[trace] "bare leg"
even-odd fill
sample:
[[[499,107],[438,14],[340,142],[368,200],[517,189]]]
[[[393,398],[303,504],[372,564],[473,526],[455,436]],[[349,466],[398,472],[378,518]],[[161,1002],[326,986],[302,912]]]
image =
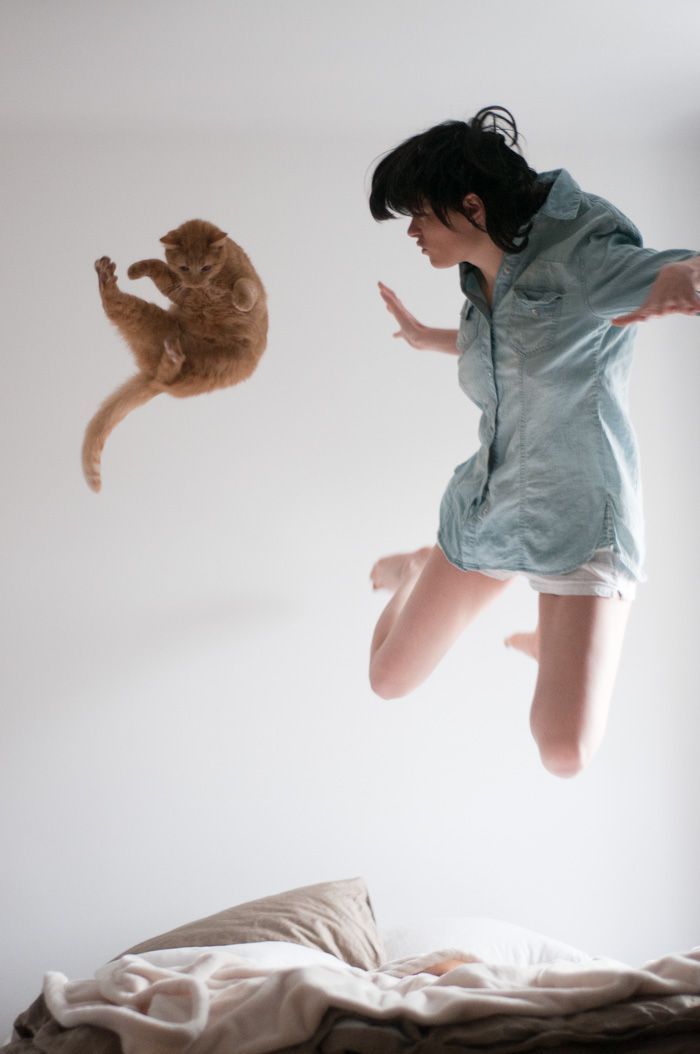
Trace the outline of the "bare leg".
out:
[[[460,634],[486,604],[502,592],[508,583],[473,571],[462,571],[448,561],[438,546],[388,558],[374,566],[372,576],[376,589],[383,585],[396,591],[379,619],[372,639],[370,659],[370,682],[374,691],[383,698],[395,698],[409,693],[426,679]]]
[[[387,637],[426,563],[431,551],[431,547],[425,547],[412,552],[397,554],[382,558],[376,562],[369,574],[374,590],[385,589],[392,591],[393,595],[379,619],[374,632],[371,647],[371,655],[375,653]]]
[[[539,597],[539,618],[538,635],[539,669],[530,717],[530,725],[544,765],[553,774],[565,777],[576,775],[587,764],[602,740],[619,663],[623,640],[631,605],[630,601],[592,596],[561,596],[541,593]]]

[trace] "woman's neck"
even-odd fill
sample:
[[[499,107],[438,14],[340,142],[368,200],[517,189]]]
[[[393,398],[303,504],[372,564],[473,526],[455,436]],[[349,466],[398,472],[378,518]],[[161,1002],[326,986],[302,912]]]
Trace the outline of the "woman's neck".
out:
[[[505,252],[489,240],[490,245],[484,248],[484,252],[479,254],[480,259],[473,262],[477,270],[477,280],[487,302],[491,307],[496,279]]]

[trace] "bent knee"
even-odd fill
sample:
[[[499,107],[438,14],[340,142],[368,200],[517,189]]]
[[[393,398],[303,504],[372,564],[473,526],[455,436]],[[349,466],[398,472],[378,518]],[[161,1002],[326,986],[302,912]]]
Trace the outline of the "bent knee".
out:
[[[552,774],[561,778],[572,778],[581,772],[586,766],[589,760],[589,753],[580,740],[557,740],[539,742],[538,745],[542,762],[546,769]]]
[[[370,664],[369,678],[372,691],[381,698],[387,700],[399,698],[408,694],[411,688],[397,671],[387,667],[383,667],[378,663]]]

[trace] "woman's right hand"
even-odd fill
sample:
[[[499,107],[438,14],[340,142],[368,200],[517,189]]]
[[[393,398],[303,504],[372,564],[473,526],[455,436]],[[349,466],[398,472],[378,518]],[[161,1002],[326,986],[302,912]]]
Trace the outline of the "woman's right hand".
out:
[[[412,347],[422,350],[427,347],[428,328],[419,322],[405,307],[393,290],[386,286],[382,282],[378,282],[380,294],[389,312],[393,315],[399,326],[399,330],[392,335],[396,337],[404,338]]]

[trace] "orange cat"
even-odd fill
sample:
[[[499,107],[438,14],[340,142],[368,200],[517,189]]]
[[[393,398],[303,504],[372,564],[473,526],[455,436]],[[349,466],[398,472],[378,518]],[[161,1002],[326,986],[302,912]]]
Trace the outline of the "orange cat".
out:
[[[183,398],[239,383],[253,373],[266,346],[268,322],[266,292],[247,254],[214,224],[195,219],[186,222],[160,239],[164,246],[167,264],[155,258],[131,264],[127,273],[129,278],[151,277],[159,290],[173,302],[167,310],[118,289],[115,265],[107,256],[95,261],[103,307],[108,318],[115,324],[133,352],[139,371],[106,399],[87,427],[82,450],[83,470],[90,488],[100,490],[100,457],[107,435],[129,412],[162,392]]]

